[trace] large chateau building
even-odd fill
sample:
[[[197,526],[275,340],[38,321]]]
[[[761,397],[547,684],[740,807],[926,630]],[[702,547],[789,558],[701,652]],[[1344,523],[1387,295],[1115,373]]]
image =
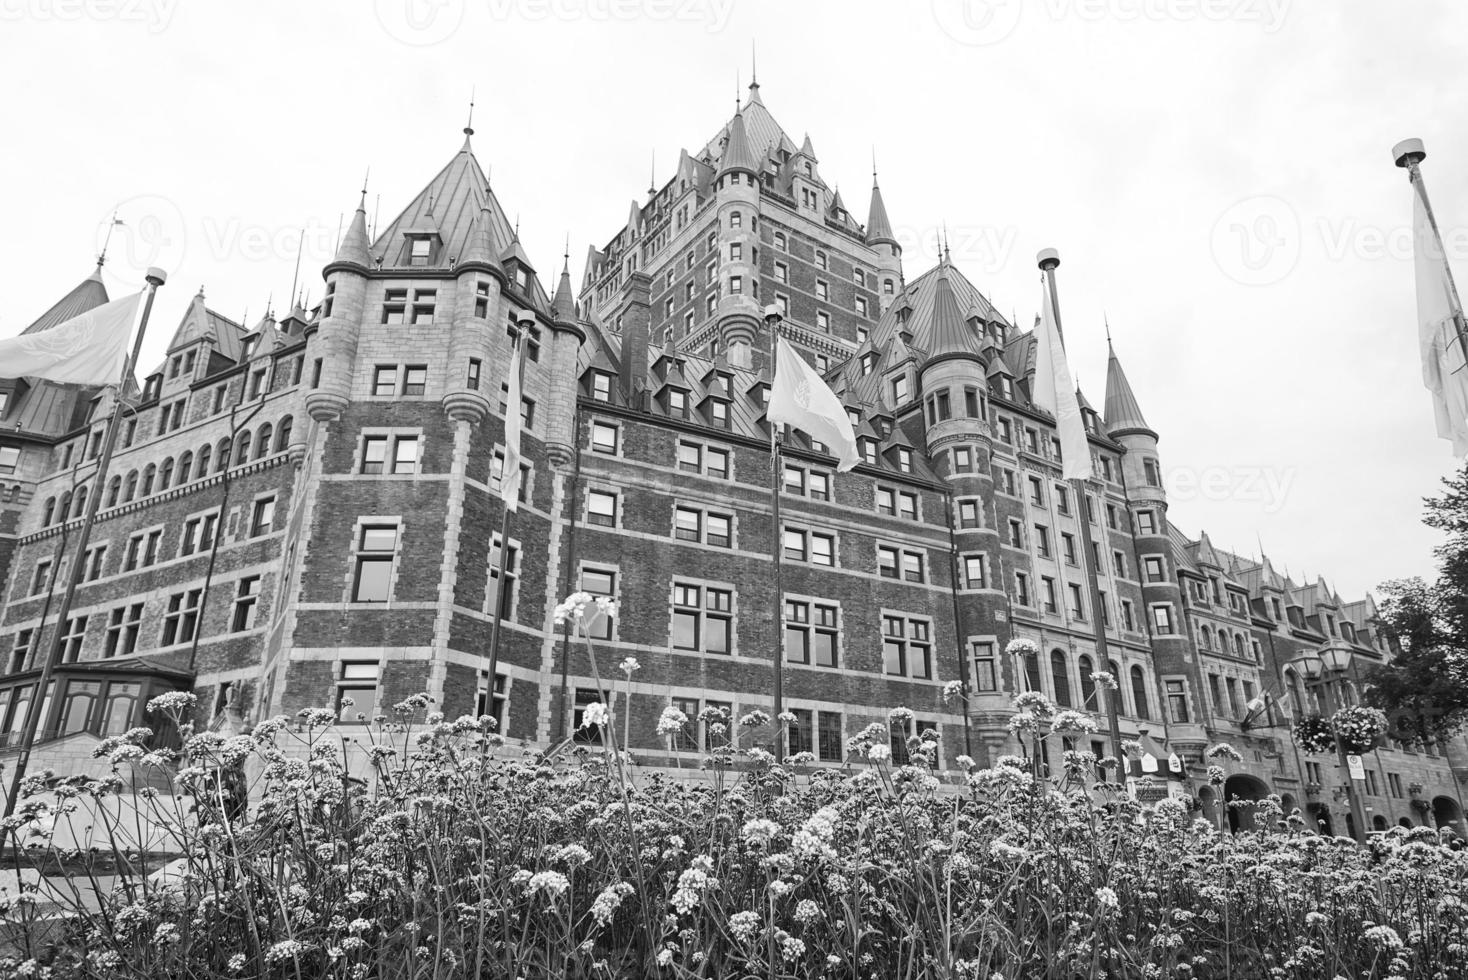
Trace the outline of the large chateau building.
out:
[[[98,737],[144,723],[148,697],[175,688],[199,692],[201,722],[236,726],[309,707],[339,705],[345,733],[413,692],[429,691],[447,714],[494,713],[509,739],[542,745],[594,735],[580,726],[583,705],[629,691],[631,749],[646,760],[687,764],[711,746],[702,709],[772,710],[777,649],[794,751],[827,766],[847,760],[846,739],[900,705],[941,735],[943,769],[965,753],[983,765],[1020,748],[1007,728],[1014,694],[1030,688],[1103,719],[1103,731],[1073,747],[1109,755],[1096,673],[1115,677],[1122,735],[1160,758],[1158,785],[1216,807],[1206,748],[1224,740],[1243,753],[1222,792],[1248,799],[1274,792],[1339,833],[1347,832],[1346,775],[1333,756],[1304,754],[1289,734],[1317,697],[1291,664],[1303,653],[1334,645],[1355,655],[1334,694],[1351,702],[1360,672],[1391,654],[1369,597],[1346,603],[1321,580],[1303,583],[1181,531],[1169,510],[1159,438],[1113,350],[1101,411],[1080,395],[1096,473],[1080,498],[1062,478],[1054,420],[1029,401],[1036,345],[944,256],[933,269],[908,269],[875,178],[864,225],[825,180],[810,137],[795,142],[767,110],[756,82],[736,114],[629,210],[625,226],[588,251],[582,280],[532,264],[472,149],[471,136],[393,221],[371,233],[360,205],[327,267],[321,304],[245,325],[211,310],[201,290],[174,331],[164,362],[124,394],[117,451],[104,486],[93,479],[113,392],[18,377],[0,383],[0,729],[13,747],[57,630],[63,656],[45,700],[38,764],[82,757]],[[862,462],[840,475],[826,446],[786,434],[776,528],[768,399],[772,328],[828,379],[854,423]],[[1444,752],[1391,746],[1368,755],[1361,789],[1372,826],[1461,820],[1457,773]],[[556,602],[577,588],[618,599],[619,616],[596,626],[597,661],[552,622]],[[507,516],[502,493],[506,413],[519,412],[525,434],[517,508]],[[101,496],[71,615],[56,621],[84,508]],[[108,299],[95,273],[27,328],[40,332]],[[653,726],[669,703],[694,720],[671,744]],[[524,350],[522,403],[505,404],[517,337]],[[1099,573],[1099,609],[1086,582],[1086,548]],[[1014,638],[1031,639],[1037,654],[1006,653]],[[1051,737],[1043,753],[1058,766],[1062,738]],[[771,555],[778,547],[784,568],[778,594]],[[628,679],[616,666],[629,655],[641,665]],[[943,697],[956,679],[967,697]]]

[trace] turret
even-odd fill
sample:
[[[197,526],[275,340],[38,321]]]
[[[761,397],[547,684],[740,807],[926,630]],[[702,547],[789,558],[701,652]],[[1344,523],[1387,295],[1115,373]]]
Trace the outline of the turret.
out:
[[[326,287],[317,339],[321,367],[317,381],[306,397],[306,408],[312,418],[320,422],[329,422],[339,417],[350,401],[352,378],[365,305],[367,281],[371,262],[367,233],[364,188],[359,205],[334,258],[323,270]]]
[[[866,233],[866,242],[876,253],[880,283],[879,290],[883,311],[892,303],[894,297],[902,292],[903,282],[901,263],[902,248],[894,236],[877,179],[877,175],[874,166],[871,198]]]
[[[758,271],[757,251],[759,244],[758,224],[759,202],[758,174],[759,163],[749,143],[742,111],[735,113],[720,160],[716,179],[718,271],[719,296],[716,311],[721,346],[732,366],[749,368],[755,363],[755,351],[767,347],[767,337],[762,342],[763,324],[761,307],[754,295]]]
[[[577,321],[569,269],[569,256],[567,252],[552,306],[550,363],[548,374],[548,390],[546,449],[551,465],[558,467],[568,465],[573,457],[575,436],[574,423],[577,380],[576,371],[579,349],[586,339],[586,333]]]
[[[493,258],[503,250],[495,244],[489,192],[487,187],[468,247],[455,268],[456,277],[455,298],[449,335],[449,367],[443,400],[445,410],[452,420],[480,424],[488,416],[491,370],[497,352],[492,324],[499,322],[500,296],[506,273]]]
[[[1110,436],[1126,449],[1122,462],[1125,479],[1133,500],[1158,505],[1163,513],[1167,505],[1157,448],[1158,435],[1147,423],[1119,360],[1108,338],[1109,359],[1105,403],[1105,424]]]

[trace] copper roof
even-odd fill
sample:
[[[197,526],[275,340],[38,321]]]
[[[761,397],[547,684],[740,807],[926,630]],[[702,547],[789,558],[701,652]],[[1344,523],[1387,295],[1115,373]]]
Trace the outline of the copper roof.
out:
[[[1113,434],[1130,430],[1153,431],[1144,419],[1139,405],[1114,349],[1108,340],[1109,358],[1105,402],[1105,419],[1107,430]]]

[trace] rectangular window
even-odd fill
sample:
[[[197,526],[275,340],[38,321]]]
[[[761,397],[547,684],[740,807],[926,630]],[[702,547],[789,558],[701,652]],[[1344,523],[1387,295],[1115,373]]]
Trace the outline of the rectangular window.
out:
[[[1143,566],[1146,579],[1149,583],[1161,582],[1165,580],[1165,570],[1163,559],[1157,556],[1145,556],[1143,560]]]
[[[1037,506],[1044,506],[1045,502],[1043,484],[1039,478],[1032,476],[1029,479],[1031,490],[1030,498],[1032,503]]]
[[[173,595],[168,599],[167,609],[163,622],[163,631],[160,645],[165,647],[191,641],[194,637],[198,622],[199,608],[202,596],[202,589],[195,589]]]
[[[1071,618],[1080,621],[1084,621],[1086,617],[1083,603],[1081,587],[1077,584],[1072,583],[1067,586],[1069,601],[1069,611]]]
[[[112,609],[109,616],[104,648],[104,658],[131,655],[136,649],[144,606],[141,602]]]
[[[819,711],[817,715],[817,738],[816,755],[820,762],[843,762],[846,754],[842,718],[841,712]]]
[[[508,696],[507,698],[508,676],[496,671],[492,688],[489,682],[488,670],[481,670],[478,676],[475,713],[477,717],[489,716],[495,720],[495,731],[503,733],[506,729]]]
[[[966,588],[971,589],[981,589],[987,587],[987,582],[985,558],[983,555],[968,555],[963,557],[962,562],[963,575]]]
[[[614,455],[618,452],[619,434],[619,428],[611,424],[597,421],[592,423],[591,446],[593,452]]]
[[[1156,526],[1154,512],[1147,510],[1137,512],[1138,533],[1144,535],[1156,534]]]
[[[997,690],[997,679],[995,655],[996,645],[993,641],[975,641],[972,645],[973,670],[972,681],[975,690],[979,692],[991,692]]]
[[[981,526],[980,505],[979,501],[972,499],[958,500],[958,517],[960,528],[973,528]]]
[[[1068,489],[1064,486],[1060,484],[1055,485],[1056,508],[1058,513],[1062,515],[1070,515],[1070,497]]]
[[[1058,604],[1054,578],[1042,576],[1043,606],[1044,611],[1048,613],[1058,613]]]
[[[404,369],[403,378],[402,395],[406,397],[419,397],[424,395],[426,390],[427,367],[422,365],[410,365]]]
[[[1112,555],[1113,565],[1113,576],[1120,578],[1124,578],[1127,574],[1127,567],[1124,553],[1119,550],[1114,550]]]
[[[1164,685],[1166,694],[1170,722],[1186,725],[1189,721],[1189,716],[1185,686],[1183,680],[1167,680]]]
[[[1023,531],[1023,525],[1018,519],[1010,518],[1008,521],[1008,543],[1011,547],[1018,548],[1024,548]]]
[[[34,595],[45,591],[50,586],[53,563],[50,559],[37,562],[32,579],[30,594]],[[141,537],[133,539],[130,543],[130,550],[134,550],[133,545],[140,545]]]
[[[1051,546],[1048,528],[1044,525],[1036,524],[1034,527],[1037,552],[1040,557],[1045,558],[1051,557]]]
[[[374,368],[373,396],[391,397],[397,395],[397,386],[398,370],[396,365],[380,365]]]
[[[99,579],[102,575],[108,549],[107,545],[103,544],[89,549],[84,556],[85,581],[93,581]]]
[[[1153,615],[1153,623],[1155,631],[1161,635],[1169,635],[1173,633],[1173,617],[1172,606],[1163,604],[1151,607]]]
[[[13,674],[25,669],[35,634],[34,629],[25,629],[17,632],[15,641],[11,651],[9,672]]]
[[[261,578],[257,575],[241,578],[238,583],[231,622],[231,632],[241,632],[254,628],[259,599]]]
[[[365,525],[360,529],[357,543],[353,592],[353,602],[386,602],[390,599],[392,575],[400,529],[397,525]]]
[[[787,600],[785,604],[785,657],[790,662],[835,668],[839,662],[838,639],[838,623],[839,609],[836,605],[804,600]]]
[[[595,372],[592,378],[592,396],[596,401],[609,402],[611,398],[611,376],[602,372]]]
[[[85,634],[89,617],[84,615],[67,619],[62,632],[61,643],[61,652],[62,662],[73,663],[78,661],[85,641]]]
[[[1015,601],[1022,606],[1031,606],[1031,599],[1029,585],[1029,576],[1025,573],[1016,571],[1015,576],[1016,592]]]
[[[587,520],[589,524],[608,527],[615,527],[617,522],[618,494],[609,491],[592,489],[588,493]]]
[[[900,616],[883,615],[883,650],[884,672],[893,675],[927,679],[932,676],[930,623],[926,620]]]
[[[1400,775],[1396,773],[1388,773],[1387,775],[1389,790],[1392,797],[1398,799],[1403,798],[1402,784]]]
[[[732,618],[732,590],[674,582],[673,590],[672,644],[673,648],[715,654],[729,654],[731,650]]]
[[[616,571],[592,568],[583,568],[581,575],[581,589],[595,596],[614,598],[616,593]],[[612,639],[615,624],[611,616],[601,615],[596,618],[587,630],[588,635],[594,639]]]
[[[365,436],[363,442],[362,460],[360,472],[364,474],[379,474],[384,473],[390,439],[386,436]]]
[[[1076,549],[1076,541],[1074,535],[1067,532],[1062,532],[1061,536],[1062,540],[1062,555],[1066,564],[1073,566],[1078,566],[1078,557]]]
[[[370,723],[378,713],[380,666],[377,662],[344,662],[340,665],[337,686],[335,707],[339,723]]]
[[[486,613],[493,605],[495,596],[499,601],[499,610],[498,615],[501,620],[509,620],[513,618],[514,604],[518,581],[518,569],[519,547],[512,541],[502,560],[500,551],[503,539],[497,533],[492,536],[488,561],[490,573],[488,590],[486,598]],[[499,581],[502,566],[505,578],[502,590]]]
[[[1123,599],[1120,601],[1121,607],[1123,628],[1128,631],[1135,631],[1135,624],[1134,609],[1132,601],[1128,599]]]
[[[272,533],[276,501],[274,496],[255,501],[252,516],[250,537],[256,537]]]

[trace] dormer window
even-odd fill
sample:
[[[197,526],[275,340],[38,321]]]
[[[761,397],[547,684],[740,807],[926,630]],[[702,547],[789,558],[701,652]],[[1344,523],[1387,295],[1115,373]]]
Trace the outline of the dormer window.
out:
[[[858,440],[858,444],[859,452],[863,461],[868,464],[874,465],[877,463],[878,449],[877,441],[868,437],[865,437]]]
[[[863,355],[860,361],[861,373],[863,377],[870,374],[875,370],[877,357],[875,353],[870,352]]]
[[[999,394],[1006,399],[1012,399],[1013,395],[1012,381],[1006,376],[1001,375],[998,379]]]
[[[408,265],[417,267],[428,266],[432,258],[433,246],[431,238],[425,236],[410,238],[408,244]]]
[[[720,399],[712,399],[709,403],[709,418],[712,425],[721,428],[729,428],[729,406],[727,401]]]
[[[600,371],[592,373],[591,386],[592,397],[598,401],[607,402],[611,401],[611,375]]]
[[[667,411],[670,417],[686,418],[687,412],[687,393],[680,389],[670,388],[667,393]]]
[[[912,473],[912,453],[910,449],[900,448],[896,451],[897,465],[900,472],[907,473]]]
[[[255,348],[259,340],[258,336],[251,336],[244,339],[241,346],[241,360],[248,360],[253,356]]]
[[[813,164],[809,161],[804,161],[804,168],[806,176],[813,179]]]
[[[908,400],[910,396],[910,383],[908,378],[904,375],[895,376],[891,381],[891,389],[894,403],[900,404]]]

